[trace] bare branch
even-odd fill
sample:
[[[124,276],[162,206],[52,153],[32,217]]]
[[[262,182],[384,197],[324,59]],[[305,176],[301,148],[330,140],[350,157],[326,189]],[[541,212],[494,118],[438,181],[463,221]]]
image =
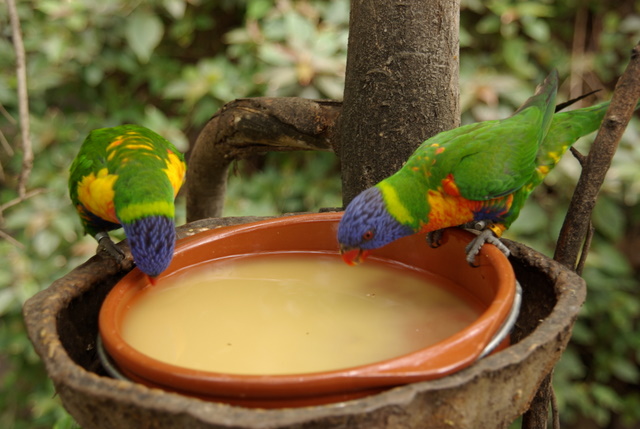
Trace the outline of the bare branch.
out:
[[[24,245],[7,233],[2,230],[0,230],[0,239],[3,239],[7,241],[17,247],[24,250],[25,246]]]
[[[0,206],[0,220],[2,219],[4,211],[11,207],[12,207],[27,199],[37,195],[45,192],[47,190],[43,188],[37,188],[25,193],[22,197],[16,198],[1,205]]]
[[[336,122],[341,109],[341,103],[327,100],[311,100],[299,98],[254,98],[236,100],[227,104],[213,116],[199,135],[191,153],[187,175],[187,222],[209,217],[219,217],[222,211],[229,167],[234,160],[254,154],[271,151],[318,150],[335,152],[338,139],[336,135]]]
[[[570,150],[574,157],[577,159],[581,166],[582,167],[584,168],[586,160],[586,156],[584,155],[577,149],[572,146],[571,148],[570,146]]]
[[[523,416],[521,429],[540,429],[547,428],[549,413],[549,407],[552,403],[552,399],[554,394],[552,385],[553,369],[543,380],[540,385],[536,394],[533,398],[529,409]]]
[[[559,410],[557,400],[557,398],[553,389],[553,387],[550,392],[551,397],[551,401],[552,423],[552,428],[555,429],[560,429],[560,421]]]
[[[6,151],[8,155],[12,157],[14,154],[13,148],[10,145],[4,134],[0,129],[0,143],[5,151]]]
[[[0,112],[10,123],[15,125],[16,123],[16,121],[9,113],[4,107],[1,103],[0,106]]]
[[[554,258],[567,267],[575,269],[577,260],[587,233],[592,212],[596,199],[622,135],[633,113],[640,96],[640,43],[632,51],[630,62],[617,84],[609,107],[586,161],[571,201],[559,238]]]
[[[11,23],[13,41],[16,57],[16,68],[20,124],[23,155],[22,168],[18,183],[18,194],[21,199],[25,197],[27,184],[33,165],[33,153],[30,136],[29,106],[28,99],[26,69],[26,62],[24,46],[21,31],[20,23],[15,0],[7,0],[8,11]]]

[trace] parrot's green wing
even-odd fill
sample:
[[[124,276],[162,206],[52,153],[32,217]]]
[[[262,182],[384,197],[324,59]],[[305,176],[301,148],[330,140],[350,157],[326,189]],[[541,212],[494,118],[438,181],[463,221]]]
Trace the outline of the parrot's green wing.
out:
[[[92,141],[87,139],[70,167],[70,175],[68,184],[70,197],[75,206],[79,203],[78,199],[77,184],[85,177],[92,173],[97,174],[100,169],[106,166],[106,155],[105,146],[96,141]]]
[[[102,137],[101,130],[96,130],[91,133],[83,143],[79,151],[70,168],[70,175],[68,185],[70,198],[80,217],[85,232],[95,237],[97,233],[118,228],[119,224],[113,215],[108,218],[102,217],[91,210],[88,203],[81,201],[81,197],[79,193],[80,188],[91,189],[90,182],[99,184],[102,179],[97,181],[95,180],[107,171],[107,157],[105,140]],[[98,194],[100,190],[98,187],[93,187],[94,194]]]
[[[555,71],[549,75],[531,98],[512,116],[503,120],[485,122],[486,125],[467,135],[458,137],[459,143],[451,146],[457,154],[451,154],[460,160],[450,170],[461,196],[470,200],[485,200],[508,195],[521,187],[529,180],[536,167],[536,155],[547,133],[553,117],[558,80],[557,72]],[[448,148],[442,153],[443,157],[447,152]]]

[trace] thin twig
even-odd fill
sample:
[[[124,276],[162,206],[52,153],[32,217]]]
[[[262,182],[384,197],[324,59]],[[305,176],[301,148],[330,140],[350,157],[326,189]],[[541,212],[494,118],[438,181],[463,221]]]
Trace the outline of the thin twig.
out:
[[[0,239],[3,239],[7,241],[20,249],[24,249],[25,247],[24,245],[7,233],[1,230],[0,231]]]
[[[34,156],[30,136],[29,104],[28,100],[25,51],[21,32],[21,28],[15,0],[7,0],[8,11],[11,23],[13,41],[16,57],[16,69],[19,113],[22,147],[23,153],[22,168],[18,183],[18,194],[20,198],[25,198],[27,183],[32,169]]]
[[[560,429],[560,419],[558,406],[556,394],[555,394],[553,387],[550,392],[551,400],[552,425],[552,429]]]
[[[595,228],[592,222],[590,222],[585,239],[578,263],[576,268],[576,272],[578,275],[582,275],[591,244],[594,234]]]
[[[0,206],[0,224],[2,224],[4,220],[4,211],[11,207],[16,205],[27,199],[37,195],[45,192],[47,190],[43,188],[39,188],[26,192],[22,197],[18,197],[1,205]],[[9,234],[1,230],[0,231],[0,239],[4,239],[9,242],[21,249],[24,249],[24,245],[14,238]]]
[[[10,145],[4,134],[0,129],[0,142],[2,146],[9,156],[12,157],[14,154],[13,148]]]
[[[44,188],[37,188],[27,192],[21,197],[16,198],[1,205],[0,206],[0,219],[2,219],[2,216],[5,210],[16,205],[25,200],[32,197],[45,192],[47,190]]]
[[[6,110],[2,104],[0,104],[0,112],[10,123],[15,125],[16,123],[16,121],[10,113]]]
[[[579,150],[572,146],[571,148],[570,146],[570,150],[572,154],[578,161],[583,169],[586,161],[586,156],[582,154]]]

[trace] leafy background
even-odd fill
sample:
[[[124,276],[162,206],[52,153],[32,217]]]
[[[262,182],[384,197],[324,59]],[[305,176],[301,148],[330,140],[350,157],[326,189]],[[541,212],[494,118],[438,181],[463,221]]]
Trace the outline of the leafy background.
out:
[[[347,0],[206,0],[98,1],[21,0],[18,4],[27,55],[33,145],[36,157],[28,188],[44,191],[0,213],[0,229],[12,239],[0,239],[0,428],[68,428],[77,426],[65,412],[25,334],[20,311],[25,300],[90,257],[97,247],[92,239],[84,236],[66,193],[67,169],[81,142],[90,129],[134,122],[157,130],[186,152],[209,117],[225,103],[235,98],[267,95],[341,99],[344,78],[349,4]],[[593,89],[602,89],[589,103],[608,98],[627,62],[630,49],[640,38],[640,4],[632,0],[605,2],[594,0],[461,0],[461,97],[464,123],[508,116],[533,90],[535,85],[555,66],[564,79],[559,98],[563,100]],[[556,370],[554,381],[565,428],[627,428],[640,426],[640,298],[640,168],[640,122],[634,118],[627,131],[605,182],[593,218],[597,231],[584,274],[590,291],[569,347]],[[333,153],[292,153],[255,157],[238,164],[231,177],[224,215],[264,215],[341,206],[339,166]],[[580,169],[575,160],[567,155],[529,202],[508,235],[550,255]],[[0,206],[15,199],[21,159],[17,121],[15,62],[6,4],[0,0]],[[184,200],[178,197],[179,223],[184,223]],[[592,138],[585,138],[577,147],[586,152]]]

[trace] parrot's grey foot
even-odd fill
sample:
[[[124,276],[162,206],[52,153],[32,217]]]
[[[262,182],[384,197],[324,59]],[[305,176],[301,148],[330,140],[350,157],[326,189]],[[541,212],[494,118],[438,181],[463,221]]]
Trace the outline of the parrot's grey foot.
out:
[[[475,264],[475,258],[484,244],[489,243],[495,245],[507,258],[510,254],[510,251],[501,241],[491,227],[492,225],[487,225],[485,222],[481,221],[469,226],[475,229],[480,230],[480,234],[477,236],[466,246],[465,251],[467,256],[466,259],[469,264],[474,267],[478,265]]]
[[[100,232],[95,235],[95,238],[98,242],[98,247],[97,252],[100,252],[100,250],[104,250],[118,262],[122,261],[125,257],[124,252],[114,243],[106,232]]]
[[[441,229],[437,230],[428,232],[426,237],[427,241],[427,242],[431,248],[436,248],[440,246],[444,231],[444,229]]]

